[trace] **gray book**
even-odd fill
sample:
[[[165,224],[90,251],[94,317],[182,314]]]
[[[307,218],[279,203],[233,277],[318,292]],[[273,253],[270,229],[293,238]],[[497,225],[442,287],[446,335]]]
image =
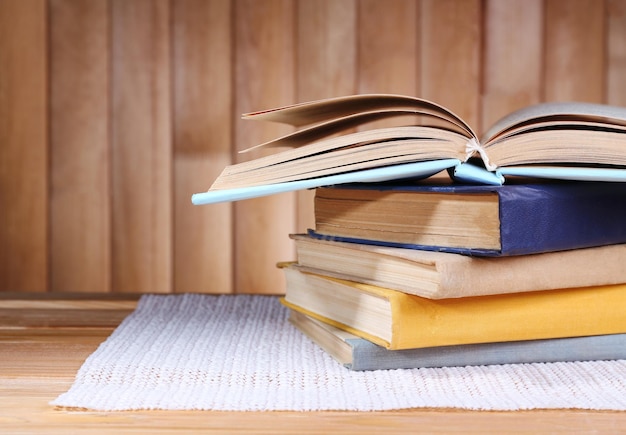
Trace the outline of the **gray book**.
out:
[[[450,367],[507,364],[606,360],[626,359],[626,334],[615,334],[579,337],[463,345],[447,346],[402,350],[389,350],[364,339],[319,321],[297,311],[290,310],[290,322],[335,359],[349,369],[357,371],[418,368]]]

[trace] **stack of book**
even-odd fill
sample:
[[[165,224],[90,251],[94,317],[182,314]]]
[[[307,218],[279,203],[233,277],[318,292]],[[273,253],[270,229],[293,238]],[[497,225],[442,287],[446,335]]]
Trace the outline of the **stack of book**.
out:
[[[528,107],[501,120],[479,141],[469,126],[453,113],[433,103],[409,97],[381,95],[363,95],[313,102],[245,115],[249,119],[285,122],[304,128],[263,146],[291,146],[288,150],[226,168],[208,192],[193,195],[196,204],[242,199],[303,188],[315,188],[315,227],[306,234],[293,235],[298,260],[282,264],[287,283],[283,303],[291,309],[291,322],[343,364],[354,370],[617,359],[626,358],[626,118],[625,108],[576,103],[554,103]],[[421,117],[410,124],[339,134],[342,130],[385,119],[399,119],[416,114]],[[447,169],[451,179],[433,175]]]
[[[351,185],[316,189],[315,200],[316,229],[308,234],[292,236],[296,243],[297,263],[284,265],[287,287],[284,303],[293,310],[292,322],[347,366],[357,370],[372,369],[626,358],[626,282],[626,244],[626,216],[626,184],[576,183],[510,184],[499,187],[409,184]]]

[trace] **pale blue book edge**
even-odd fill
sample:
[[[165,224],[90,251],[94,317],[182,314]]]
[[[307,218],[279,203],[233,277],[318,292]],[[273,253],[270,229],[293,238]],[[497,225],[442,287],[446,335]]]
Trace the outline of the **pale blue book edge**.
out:
[[[340,184],[360,182],[379,182],[409,178],[427,178],[441,171],[455,167],[461,163],[458,159],[446,159],[442,160],[427,161],[383,167],[303,180],[240,188],[219,190],[213,190],[192,195],[192,202],[195,206],[222,202],[237,201],[288,192],[315,188],[325,186]]]
[[[461,182],[474,184],[495,185],[502,185],[505,181],[504,177],[497,173],[489,171],[483,167],[480,167],[470,163],[460,163],[454,167],[452,178]]]
[[[456,159],[445,159],[443,160],[425,161],[370,169],[289,182],[271,184],[231,189],[215,190],[193,194],[191,200],[194,205],[201,205],[242,200],[307,189],[350,183],[371,183],[405,179],[422,179],[427,178],[441,171],[452,169],[452,178],[458,181],[466,183],[492,185],[503,185],[508,176],[582,181],[626,182],[626,169],[608,168],[529,166],[521,166],[502,168],[492,172],[471,163],[464,163]]]
[[[541,178],[580,181],[626,182],[626,169],[610,168],[571,167],[537,166],[516,166],[497,169],[496,174],[504,179],[508,176],[517,176],[535,178]]]
[[[472,366],[506,364],[540,363],[626,359],[626,334],[606,335],[494,343],[463,345],[391,351],[361,338],[345,339],[352,348],[352,363],[345,364],[347,368],[357,371],[370,370]]]

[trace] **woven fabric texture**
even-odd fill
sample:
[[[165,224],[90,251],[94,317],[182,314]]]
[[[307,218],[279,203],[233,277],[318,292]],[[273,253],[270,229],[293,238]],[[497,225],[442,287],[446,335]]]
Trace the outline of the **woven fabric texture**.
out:
[[[346,410],[369,411],[429,407],[439,407],[481,410],[568,409],[626,410],[626,361],[505,365],[471,367],[353,372],[340,365],[292,326],[287,320],[288,312],[275,297],[255,295],[186,295],[146,295],[141,298],[137,308],[83,364],[71,388],[52,402],[53,405],[97,410],[136,410],[140,409],[261,411],[282,410],[306,411],[321,410]]]

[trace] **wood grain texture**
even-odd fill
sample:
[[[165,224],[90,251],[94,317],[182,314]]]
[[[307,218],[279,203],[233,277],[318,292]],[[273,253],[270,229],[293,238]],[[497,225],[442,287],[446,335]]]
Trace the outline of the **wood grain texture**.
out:
[[[357,70],[358,88],[359,93],[389,93],[407,95],[419,95],[420,71],[419,45],[420,31],[420,24],[418,20],[418,10],[419,2],[415,0],[394,0],[394,7],[390,8],[388,3],[375,0],[361,0],[358,4],[358,66]],[[380,31],[387,28],[391,31]]]
[[[207,189],[225,165],[261,155],[240,155],[237,151],[291,131],[290,127],[239,120],[241,113],[297,102],[359,92],[387,92],[413,94],[447,105],[480,132],[502,115],[524,105],[547,100],[581,100],[626,105],[625,1],[621,0],[314,0],[0,0],[0,291],[157,292],[279,293],[284,282],[274,262],[294,259],[293,245],[286,235],[312,227],[312,191],[199,207],[191,205],[190,194]]]
[[[309,101],[341,95],[348,95],[356,93],[357,74],[357,0],[340,1],[332,0],[320,0],[316,1],[301,0],[297,1],[297,46],[295,50],[297,55],[296,72],[296,101]],[[297,192],[297,213],[296,232],[303,232],[310,228],[314,228],[314,211],[313,204],[314,190]]]
[[[482,32],[481,21],[482,13],[481,2],[477,0],[422,0],[420,13],[421,21],[421,93],[422,97],[435,101],[449,108],[462,118],[471,126],[477,130],[480,125],[480,81],[482,66],[481,48]]]
[[[322,0],[313,2],[306,0],[300,0],[296,2],[297,10],[297,20],[296,24],[297,40],[297,46],[294,50],[297,54],[296,72],[297,76],[297,101],[306,101],[333,97],[339,95],[348,95],[357,92],[355,85],[359,72],[356,62],[358,58],[357,45],[357,5],[361,4],[355,0],[350,0],[338,2],[333,0]]]
[[[232,3],[220,0],[184,0],[173,2],[173,77],[174,178],[174,292],[201,292],[224,293],[233,292],[233,221],[232,204],[219,204],[202,207],[192,206],[190,198],[193,193],[206,190],[224,167],[232,161],[232,142],[231,125],[233,121],[232,106],[233,93],[232,88]]]
[[[545,78],[543,99],[547,101],[564,100],[574,100],[600,103],[604,101],[606,77],[604,71],[606,55],[605,30],[605,2],[594,0],[546,0],[545,18],[546,22],[545,47]]]
[[[608,28],[606,69],[607,79],[605,100],[609,104],[626,106],[626,42],[626,2],[622,0],[607,0],[607,24]]]
[[[396,0],[393,8],[389,8],[387,3],[371,0],[361,0],[358,4],[358,30],[357,77],[359,93],[380,93],[410,95],[419,95],[418,88],[420,81],[420,66],[419,51],[420,23],[418,19],[418,2],[414,0]],[[413,117],[403,117],[398,119],[378,121],[361,126],[357,130],[390,127],[407,124],[418,121]],[[393,31],[381,32],[381,29],[393,29]]]
[[[112,171],[112,289],[119,292],[163,293],[172,291],[173,260],[172,247],[172,154],[170,88],[169,5],[167,0],[113,0],[112,5],[112,121],[111,137]]]
[[[47,27],[46,6],[44,0],[0,1],[0,290],[44,292],[48,287],[48,234],[47,229],[48,191],[47,84],[46,37]]]
[[[235,116],[247,112],[294,103],[295,90],[294,71],[295,56],[294,51],[294,2],[286,0],[235,0],[235,33],[236,54],[235,89]],[[294,192],[243,201],[235,204],[235,289],[241,293],[267,293],[274,294],[284,292],[284,280],[281,271],[276,268],[276,262],[295,259],[295,249],[288,235],[296,229],[296,197]],[[274,124],[237,121],[234,125],[235,152],[287,133],[290,127]],[[261,156],[265,150],[236,156],[237,162]]]
[[[111,287],[111,230],[110,175],[111,165],[109,141],[109,15],[108,2],[103,0],[51,0],[50,5],[50,116],[51,176],[50,199],[50,237],[51,291],[109,292]]]
[[[484,27],[485,35],[484,42],[482,108],[482,131],[486,131],[497,120],[511,112],[525,106],[538,103],[541,97],[541,85],[543,66],[543,0],[530,0],[523,2],[506,2],[495,0],[488,0],[484,11],[485,21]]]

